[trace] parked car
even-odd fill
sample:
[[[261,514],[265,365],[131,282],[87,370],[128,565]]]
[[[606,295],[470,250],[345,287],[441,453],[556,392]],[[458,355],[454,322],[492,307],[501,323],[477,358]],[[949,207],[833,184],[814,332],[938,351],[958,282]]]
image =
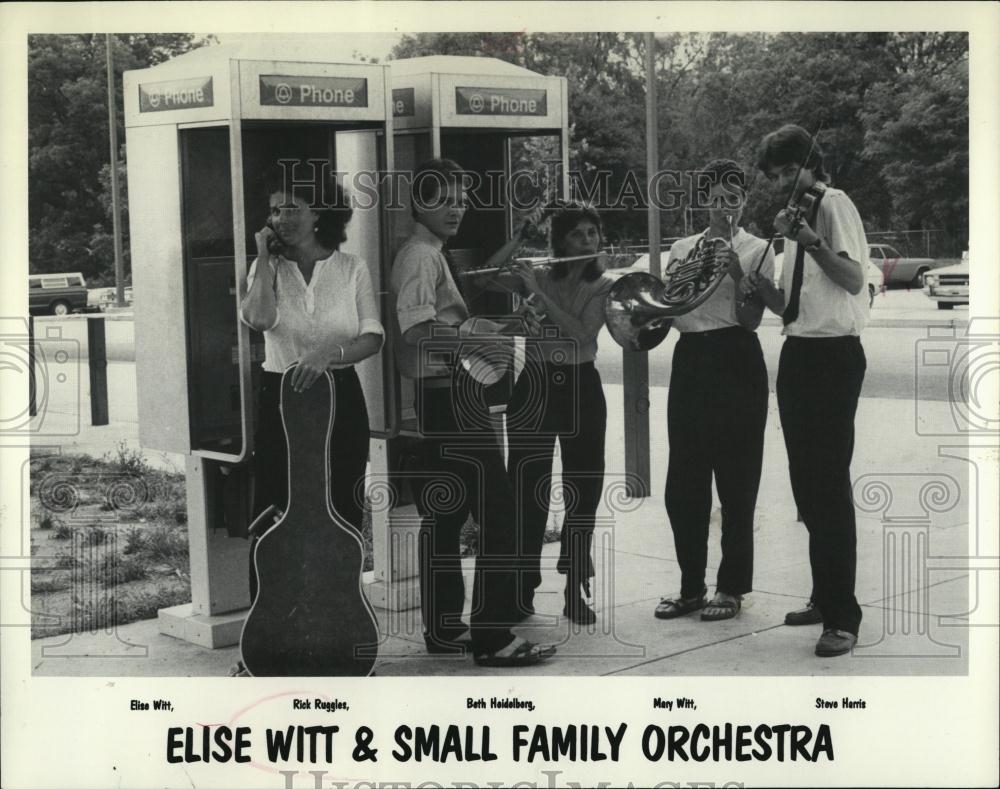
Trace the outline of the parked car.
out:
[[[923,274],[931,270],[945,265],[944,261],[940,262],[930,258],[910,258],[901,256],[895,248],[887,244],[869,244],[869,255],[872,262],[882,271],[884,284],[909,284],[917,286],[921,286]]]
[[[925,274],[923,278],[924,294],[929,298],[936,301],[938,309],[946,310],[951,309],[957,304],[969,304],[969,265],[968,252],[964,252],[961,263],[955,265],[942,267]]]
[[[885,287],[883,283],[883,273],[877,266],[869,261],[866,273],[866,281],[869,297],[869,307],[873,305],[875,295],[880,292],[884,291]],[[783,253],[778,253],[775,257],[775,282],[781,282],[783,262]]]
[[[89,293],[89,299],[91,306],[102,311],[106,311],[116,306],[116,287],[94,288]],[[126,306],[131,306],[132,302],[132,286],[125,286],[123,293],[124,301]]]
[[[81,272],[29,275],[29,314],[40,314],[66,315],[75,311],[86,311],[88,307],[88,292]]]

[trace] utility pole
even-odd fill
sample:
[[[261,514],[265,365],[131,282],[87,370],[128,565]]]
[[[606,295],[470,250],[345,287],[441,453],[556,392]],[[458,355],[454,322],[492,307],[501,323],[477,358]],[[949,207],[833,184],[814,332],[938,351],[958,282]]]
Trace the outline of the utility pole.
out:
[[[124,307],[123,257],[120,222],[120,198],[117,166],[118,156],[117,129],[117,120],[113,63],[112,34],[106,34],[106,58],[110,149],[113,233],[115,261],[116,303],[119,308]]]
[[[651,488],[648,353],[623,350],[624,426],[626,486],[630,498],[649,497]],[[659,165],[658,157],[657,93],[655,62],[655,36],[647,32],[644,36],[646,55],[646,98],[647,190],[649,273],[658,278],[661,274],[660,255],[660,216],[650,188]]]

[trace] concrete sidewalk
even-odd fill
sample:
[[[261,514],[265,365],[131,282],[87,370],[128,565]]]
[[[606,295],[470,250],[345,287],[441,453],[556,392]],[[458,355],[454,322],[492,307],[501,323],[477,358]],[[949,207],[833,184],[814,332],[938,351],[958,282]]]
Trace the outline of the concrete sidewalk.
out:
[[[679,572],[661,495],[666,471],[666,387],[651,387],[652,497],[634,501],[624,498],[622,386],[607,385],[609,415],[605,498],[595,539],[594,599],[599,621],[592,628],[579,628],[562,617],[561,577],[554,570],[558,544],[546,545],[544,580],[536,600],[536,615],[516,630],[532,640],[559,645],[554,660],[528,670],[479,669],[470,659],[431,657],[424,652],[418,611],[379,615],[383,639],[376,671],[381,676],[516,674],[545,675],[959,675],[968,673],[967,632],[963,616],[970,610],[968,528],[971,465],[959,456],[950,457],[941,437],[925,435],[951,423],[952,403],[863,398],[859,406],[854,471],[858,516],[858,596],[865,614],[859,645],[852,655],[827,660],[812,655],[820,626],[793,628],[782,625],[784,612],[802,606],[811,589],[806,530],[795,518],[777,409],[772,396],[766,436],[764,466],[755,527],[755,591],[746,597],[741,614],[733,620],[703,624],[696,615],[666,622],[653,618],[658,598],[679,590]],[[155,619],[120,627],[114,632],[45,638],[32,642],[33,671],[39,675],[110,676],[222,676],[237,659],[236,647],[211,651],[159,634]],[[719,512],[716,506],[711,523],[708,583],[712,586],[719,559]],[[101,449],[99,438],[82,434],[72,451]],[[116,434],[115,439],[134,441],[134,423],[131,435]]]

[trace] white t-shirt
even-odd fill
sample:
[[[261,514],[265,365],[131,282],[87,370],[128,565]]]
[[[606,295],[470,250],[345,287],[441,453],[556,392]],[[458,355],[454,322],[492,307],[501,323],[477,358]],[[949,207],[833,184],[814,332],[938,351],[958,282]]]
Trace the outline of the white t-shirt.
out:
[[[732,277],[727,274],[709,299],[694,310],[674,319],[673,325],[679,332],[700,332],[740,325],[735,312],[736,307],[737,287]],[[757,264],[768,243],[739,227],[732,239],[733,248],[739,257],[744,274],[750,272]],[[701,238],[706,235],[707,231],[678,240],[671,247],[668,260],[683,259]],[[774,278],[774,252],[769,249],[764,259],[760,272],[763,277]]]
[[[311,279],[307,285],[296,263],[279,256],[271,256],[267,264],[277,269],[277,316],[274,325],[265,331],[265,358],[263,370],[280,373],[308,352],[324,346],[343,345],[366,333],[384,335],[369,272],[364,262],[356,256],[336,251],[328,258],[316,262]],[[254,261],[247,278],[247,291],[252,287],[258,261]],[[332,370],[350,365],[330,364]]]
[[[868,322],[869,314],[869,296],[865,286],[854,296],[833,282],[806,251],[804,258],[799,311],[796,320],[784,327],[783,334],[790,336],[807,337],[858,336]],[[869,261],[868,246],[861,218],[854,204],[842,190],[827,187],[820,203],[818,215],[812,228],[835,253],[845,252],[852,260],[860,263],[863,275],[867,270]],[[780,286],[784,292],[786,305],[791,296],[797,246],[794,241],[786,240]]]

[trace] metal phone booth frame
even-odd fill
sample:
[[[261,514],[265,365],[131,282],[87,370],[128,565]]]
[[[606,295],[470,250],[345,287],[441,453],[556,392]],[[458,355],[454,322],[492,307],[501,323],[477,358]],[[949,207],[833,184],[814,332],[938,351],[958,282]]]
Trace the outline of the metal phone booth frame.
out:
[[[263,357],[263,337],[238,320],[238,307],[245,294],[246,274],[256,254],[254,235],[268,219],[268,197],[258,176],[280,159],[299,160],[294,179],[313,182],[313,167],[329,166],[350,194],[358,195],[358,182],[369,204],[357,204],[342,249],[366,260],[376,292],[384,294],[388,261],[385,203],[380,194],[393,160],[391,97],[386,66],[331,63],[329,51],[263,44],[203,47],[152,68],[124,73],[132,263],[133,268],[139,437],[144,448],[185,454],[192,603],[159,611],[160,631],[210,648],[236,644],[249,601],[247,524],[251,515],[249,462],[253,451],[256,382]],[[367,401],[374,437],[395,433],[391,369],[382,369],[388,354],[378,354],[357,366]]]
[[[550,137],[553,167],[545,169],[551,197],[565,197],[569,192],[568,87],[566,77],[544,76],[494,57],[430,56],[390,61],[396,175],[412,173],[420,163],[432,158],[449,158],[482,178],[457,236],[448,245],[460,271],[464,293],[472,314],[509,314],[515,305],[511,292],[501,286],[482,284],[487,278],[470,273],[511,238],[518,217],[509,200],[513,163],[512,144],[520,137]],[[409,610],[420,606],[416,545],[419,519],[408,484],[399,484],[398,473],[415,467],[419,437],[413,404],[413,382],[397,377],[400,435],[389,442],[388,461],[395,503],[385,515],[385,529],[372,524],[376,558],[374,584],[368,591],[374,604],[393,610]],[[391,227],[393,251],[399,248],[412,231],[408,177],[399,177],[398,205]]]

